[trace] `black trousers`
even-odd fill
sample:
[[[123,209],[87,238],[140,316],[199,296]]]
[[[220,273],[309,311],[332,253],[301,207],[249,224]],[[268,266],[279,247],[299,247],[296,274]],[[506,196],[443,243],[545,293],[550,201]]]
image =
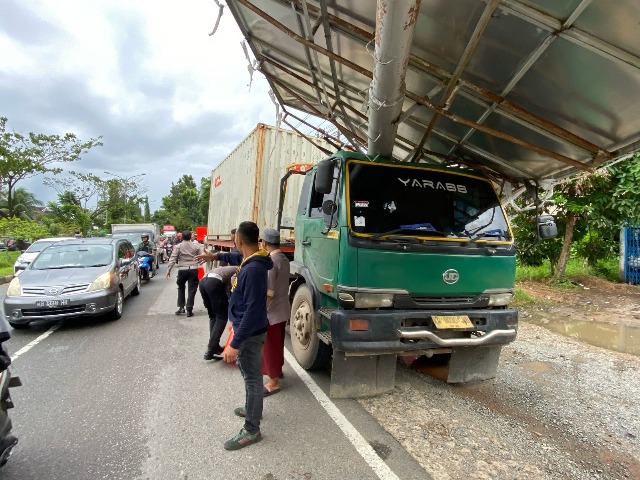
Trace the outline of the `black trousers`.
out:
[[[198,288],[198,268],[193,268],[191,269],[186,269],[178,270],[177,274],[178,298],[177,305],[180,309],[186,306],[186,310],[192,310],[194,305],[195,294]],[[188,286],[188,295],[185,303],[185,287]]]
[[[228,318],[228,299],[226,286],[220,279],[208,277],[204,277],[199,284],[199,289],[202,296],[203,302],[207,310],[209,318],[209,325],[210,335],[207,350],[215,353],[222,353],[222,348],[220,345],[220,340],[226,326]]]

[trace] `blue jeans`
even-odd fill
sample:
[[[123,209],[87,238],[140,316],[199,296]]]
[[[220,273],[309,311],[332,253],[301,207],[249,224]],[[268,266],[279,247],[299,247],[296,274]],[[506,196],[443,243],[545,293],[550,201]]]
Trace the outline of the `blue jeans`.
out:
[[[240,347],[237,362],[245,384],[245,408],[246,414],[244,428],[252,434],[260,432],[260,419],[262,415],[263,407],[263,379],[261,367],[262,355],[262,347],[267,333],[265,333],[247,338]]]

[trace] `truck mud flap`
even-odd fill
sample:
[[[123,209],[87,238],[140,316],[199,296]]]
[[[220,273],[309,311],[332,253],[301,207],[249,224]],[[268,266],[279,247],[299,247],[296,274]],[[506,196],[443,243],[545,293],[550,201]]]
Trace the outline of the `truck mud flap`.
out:
[[[502,346],[493,346],[489,347],[462,347],[453,349],[449,365],[447,380],[448,383],[460,383],[478,380],[485,380],[495,378],[497,371]]]
[[[394,388],[397,354],[358,356],[346,356],[345,352],[334,350],[331,374],[330,393],[330,398],[356,398],[369,397],[389,392]]]

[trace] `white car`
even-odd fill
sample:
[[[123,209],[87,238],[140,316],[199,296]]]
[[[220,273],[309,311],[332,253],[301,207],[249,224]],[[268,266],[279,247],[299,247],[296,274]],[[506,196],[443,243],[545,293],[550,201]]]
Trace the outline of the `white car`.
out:
[[[46,238],[38,240],[29,246],[17,259],[14,265],[14,276],[18,276],[21,272],[25,270],[30,263],[34,260],[43,249],[59,241],[64,240],[74,239],[74,237],[53,237],[51,238]]]

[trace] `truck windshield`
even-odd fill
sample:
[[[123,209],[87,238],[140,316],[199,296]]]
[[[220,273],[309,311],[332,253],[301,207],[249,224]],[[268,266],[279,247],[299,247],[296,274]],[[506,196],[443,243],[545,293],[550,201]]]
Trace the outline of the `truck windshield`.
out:
[[[464,240],[475,239],[502,241],[511,241],[511,235],[497,196],[490,183],[478,177],[441,171],[433,169],[381,164],[361,161],[350,161],[347,168],[349,228],[353,233],[370,236],[374,239],[398,239],[410,237],[432,237]]]

